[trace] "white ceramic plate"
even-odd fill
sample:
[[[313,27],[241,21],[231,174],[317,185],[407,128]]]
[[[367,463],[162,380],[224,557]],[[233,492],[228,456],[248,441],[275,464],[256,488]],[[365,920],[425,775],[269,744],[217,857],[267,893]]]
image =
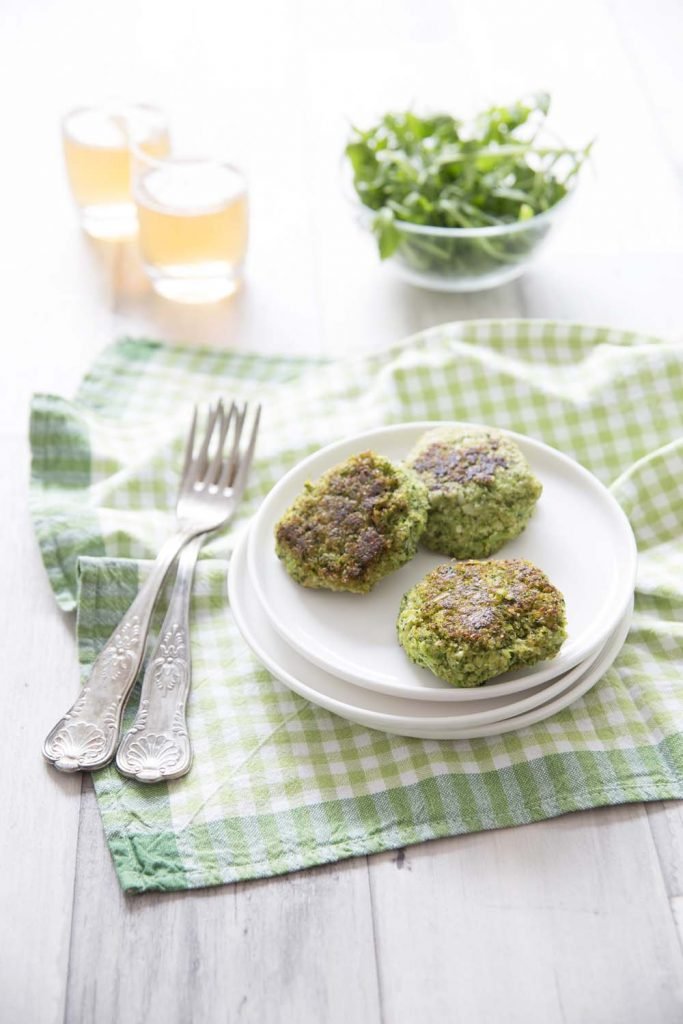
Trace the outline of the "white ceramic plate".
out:
[[[633,600],[622,619],[599,652],[598,656],[591,665],[571,687],[558,697],[525,714],[516,715],[499,723],[484,725],[472,728],[456,729],[445,732],[439,729],[433,730],[426,729],[420,731],[419,738],[432,739],[468,739],[495,736],[518,730],[546,719],[558,713],[574,703],[597,683],[612,665],[618,656],[626,640],[631,625],[633,609]],[[419,735],[412,732],[408,735]]]
[[[588,677],[594,682],[609,665],[603,649],[550,685],[541,685],[522,695],[491,698],[484,696],[477,702],[452,705],[389,695],[358,687],[315,666],[286,644],[268,622],[246,569],[246,549],[249,536],[243,536],[233,552],[228,579],[229,600],[235,620],[247,643],[269,671],[291,689],[315,703],[357,723],[395,734],[436,738],[463,738],[474,734],[473,729],[492,728],[494,733],[508,731],[507,721],[520,722],[522,717],[542,713],[534,721],[544,717],[543,708],[550,708],[548,715],[559,709],[556,702],[564,700],[569,703],[577,686],[585,684]],[[630,610],[622,625],[621,639],[613,657],[621,646],[630,618]],[[595,675],[599,663],[605,666]]]
[[[294,467],[270,492],[254,520],[248,546],[249,573],[271,624],[290,645],[321,668],[357,685],[391,695],[431,701],[462,702],[481,699],[481,690],[455,689],[409,661],[396,641],[395,622],[402,594],[445,558],[422,550],[406,566],[382,580],[368,596],[305,589],[292,581],[274,552],[274,527],[308,480],[315,480],[327,469],[351,455],[370,448],[396,461],[402,460],[421,434],[439,424],[424,421],[382,428],[329,445]],[[524,436],[507,432],[518,444],[543,485],[544,492],[525,532],[496,553],[495,558],[523,557],[537,564],[563,593],[567,602],[568,637],[556,659],[500,676],[486,685],[486,696],[504,696],[526,690],[565,673],[597,651],[622,618],[633,596],[637,552],[629,522],[611,494],[592,474],[560,452]]]

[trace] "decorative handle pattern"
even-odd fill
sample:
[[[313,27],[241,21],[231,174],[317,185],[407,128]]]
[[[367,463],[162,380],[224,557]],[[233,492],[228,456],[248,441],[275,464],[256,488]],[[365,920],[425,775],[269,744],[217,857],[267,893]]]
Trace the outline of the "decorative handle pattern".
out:
[[[121,774],[148,783],[177,778],[187,773],[191,767],[192,755],[186,719],[186,706],[191,683],[191,665],[189,641],[189,607],[195,563],[204,537],[189,544],[182,554],[168,608],[160,633],[158,645],[148,662],[143,681],[139,708],[133,726],[124,736],[117,752],[116,763]]]
[[[43,747],[43,756],[62,772],[92,771],[103,767],[113,759],[118,742],[123,712],[138,673],[142,660],[153,607],[164,579],[178,552],[193,536],[186,531],[181,531],[168,540],[161,549],[149,576],[128,611],[92,666],[90,677],[72,706],[47,735]]]

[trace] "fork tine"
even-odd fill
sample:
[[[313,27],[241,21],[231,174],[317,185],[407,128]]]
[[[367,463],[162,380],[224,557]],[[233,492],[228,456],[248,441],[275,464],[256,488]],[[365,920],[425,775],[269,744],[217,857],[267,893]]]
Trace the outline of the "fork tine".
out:
[[[196,404],[193,408],[193,416],[185,448],[183,468],[180,477],[180,488],[184,484],[191,464],[195,441],[196,429],[198,414],[198,408]]]
[[[250,439],[245,453],[239,464],[233,485],[233,490],[237,498],[241,497],[246,481],[253,457],[259,428],[262,407],[259,403],[254,417]]]
[[[224,463],[217,485],[219,489],[223,489],[232,483],[238,461],[239,451],[239,447],[245,419],[249,405],[245,402],[241,410],[235,405],[236,418],[235,434],[230,452]]]
[[[191,465],[189,469],[186,485],[193,486],[199,481],[203,479],[203,475],[205,471],[207,462],[207,455],[215,425],[222,408],[222,403],[218,402],[215,406],[210,406],[207,418],[207,422],[204,437],[198,453]]]
[[[219,434],[216,450],[207,471],[205,475],[205,482],[208,484],[216,484],[221,474],[221,468],[223,464],[223,454],[227,435],[233,416],[238,411],[233,400],[226,414],[224,414]]]

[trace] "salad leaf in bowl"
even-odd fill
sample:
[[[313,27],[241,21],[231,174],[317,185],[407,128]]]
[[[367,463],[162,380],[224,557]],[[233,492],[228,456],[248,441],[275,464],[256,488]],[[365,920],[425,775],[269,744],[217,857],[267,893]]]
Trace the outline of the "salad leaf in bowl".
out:
[[[560,213],[589,154],[590,144],[576,151],[551,140],[545,124],[551,98],[543,93],[509,106],[492,106],[467,122],[444,113],[421,116],[411,111],[388,113],[367,129],[354,128],[345,150],[365,224],[376,234],[381,259],[390,260],[401,276],[418,285],[446,291],[470,291],[501,284],[521,275]]]

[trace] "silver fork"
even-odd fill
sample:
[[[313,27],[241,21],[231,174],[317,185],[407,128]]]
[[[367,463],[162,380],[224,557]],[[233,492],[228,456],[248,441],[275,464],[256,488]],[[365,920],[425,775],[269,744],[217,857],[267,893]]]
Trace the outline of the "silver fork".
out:
[[[160,631],[156,648],[149,659],[142,684],[139,707],[132,727],[123,737],[116,756],[116,763],[120,773],[146,783],[151,783],[180,777],[189,771],[193,759],[186,718],[186,706],[191,684],[191,665],[189,637],[189,611],[193,576],[199,551],[208,535],[204,534],[193,541],[183,550],[165,618]],[[244,454],[240,454],[240,443],[247,414],[247,404],[239,410],[232,404],[222,429],[231,430],[232,442],[228,456],[223,462],[217,486],[223,481],[225,488],[236,488],[239,475],[244,484],[253,453],[260,411],[256,411],[249,441]]]
[[[43,757],[63,772],[90,771],[103,767],[112,760],[118,743],[122,716],[141,664],[153,608],[166,575],[181,549],[195,538],[220,528],[232,517],[243,492],[256,438],[256,429],[253,430],[247,455],[241,462],[232,486],[227,486],[230,464],[222,459],[229,425],[229,416],[220,402],[210,409],[205,433],[196,455],[194,454],[197,417],[195,410],[188,438],[176,510],[178,529],[163,545],[148,577],[125,615],[92,666],[89,678],[72,706],[50,731],[43,744]],[[213,438],[216,446],[210,453]]]

